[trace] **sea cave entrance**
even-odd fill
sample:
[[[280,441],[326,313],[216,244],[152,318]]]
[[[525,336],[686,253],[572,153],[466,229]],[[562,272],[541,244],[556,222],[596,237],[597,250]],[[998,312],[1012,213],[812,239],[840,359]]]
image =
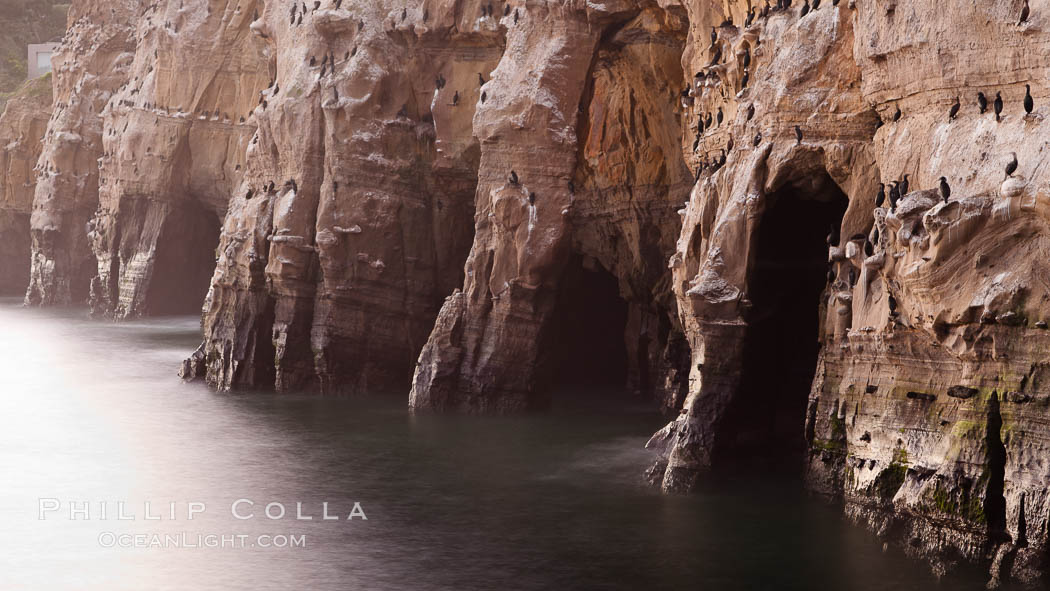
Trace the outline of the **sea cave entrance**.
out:
[[[547,382],[538,389],[539,395],[533,407],[549,407],[553,397],[558,404],[570,398],[577,400],[606,399],[612,396],[625,398],[629,364],[625,335],[628,317],[628,304],[620,295],[618,280],[593,259],[573,254],[562,277],[549,330],[543,341],[541,364]]]
[[[194,200],[176,209],[165,218],[161,232],[157,240],[152,274],[145,300],[146,312],[152,315],[162,315],[199,313],[215,267],[215,250],[219,242],[220,224],[217,216]]]
[[[827,236],[831,227],[839,228],[849,200],[825,172],[820,171],[802,180],[787,183],[768,196],[768,205],[754,233],[748,272],[748,297],[752,305],[746,314],[747,328],[744,336],[741,380],[738,394],[727,416],[725,438],[730,457],[722,457],[735,465],[765,464],[764,468],[794,473],[804,453],[804,415],[820,349],[819,336],[821,301],[827,282]]]

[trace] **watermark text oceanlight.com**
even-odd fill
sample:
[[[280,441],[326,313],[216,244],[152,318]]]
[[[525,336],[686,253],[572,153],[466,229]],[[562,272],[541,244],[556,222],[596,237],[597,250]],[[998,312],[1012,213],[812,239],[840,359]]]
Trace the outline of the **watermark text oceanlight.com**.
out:
[[[145,549],[223,549],[268,548],[306,548],[306,534],[194,534],[184,532],[175,534],[144,533],[132,534],[103,531],[98,536],[98,544],[104,548]]]

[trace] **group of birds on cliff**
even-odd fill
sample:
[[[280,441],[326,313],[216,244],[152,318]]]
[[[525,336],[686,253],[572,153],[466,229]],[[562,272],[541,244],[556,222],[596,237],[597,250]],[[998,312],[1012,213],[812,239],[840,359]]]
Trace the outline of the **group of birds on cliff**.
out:
[[[719,28],[733,27],[733,20],[730,15],[717,27],[711,27],[711,42],[708,50],[712,52],[712,56],[705,71],[700,71],[695,74],[692,84],[681,91],[681,101],[683,109],[687,109],[695,104],[694,95],[710,77],[718,77],[712,71],[725,62],[719,34]],[[723,123],[725,116],[722,106],[718,106],[715,113],[707,112],[700,114],[697,120],[692,150],[694,154],[699,148],[702,137],[706,131],[719,126]],[[775,5],[771,6],[768,0],[761,10],[752,5],[745,16],[744,29],[750,29],[758,19],[765,19],[776,13],[789,11],[792,6],[792,0],[777,0]],[[705,170],[715,172],[725,164],[726,152],[733,149],[734,143],[731,137],[727,145],[716,158],[702,160],[694,178],[698,181]],[[743,92],[750,82],[752,59],[750,46],[745,46],[738,56],[741,73],[738,93]],[[799,19],[820,8],[822,0],[803,0],[803,5],[799,13]],[[755,113],[754,103],[748,105],[746,121],[751,121]],[[759,131],[752,140],[752,145],[757,148],[763,137]],[[803,133],[797,124],[794,128],[797,142],[801,143]],[[839,6],[839,0],[830,0],[833,6]]]
[[[513,15],[513,20],[514,24],[518,24],[521,18],[519,8],[516,7],[512,9],[510,3],[505,3],[503,10],[503,16],[506,17]],[[491,1],[486,5],[482,5],[482,9],[481,18],[492,17],[495,9]],[[435,79],[435,89],[439,92],[445,88],[447,81],[440,72]],[[460,103],[460,94],[458,88],[454,93],[448,105],[456,108]],[[488,97],[487,91],[481,90],[479,96],[479,103],[484,104]],[[479,88],[485,85],[486,81],[482,73],[478,73]]]

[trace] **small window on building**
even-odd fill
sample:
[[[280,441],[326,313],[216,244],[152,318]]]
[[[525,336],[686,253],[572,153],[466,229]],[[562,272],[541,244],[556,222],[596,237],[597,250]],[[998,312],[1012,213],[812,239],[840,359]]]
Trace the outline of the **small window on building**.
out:
[[[37,68],[41,75],[51,71],[51,60],[52,52],[40,52],[36,54]]]

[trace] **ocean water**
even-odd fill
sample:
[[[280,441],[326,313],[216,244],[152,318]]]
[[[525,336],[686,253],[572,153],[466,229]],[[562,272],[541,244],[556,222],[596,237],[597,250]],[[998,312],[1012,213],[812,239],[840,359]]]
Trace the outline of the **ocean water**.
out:
[[[508,417],[409,414],[404,395],[346,398],[258,393],[215,393],[200,383],[182,383],[176,375],[178,364],[200,341],[196,317],[174,317],[122,323],[90,320],[84,311],[23,309],[16,300],[0,300],[0,589],[154,590],[259,589],[529,589],[878,590],[983,588],[978,579],[938,583],[923,564],[910,560],[843,519],[835,508],[805,497],[797,482],[774,477],[709,483],[700,494],[668,497],[643,484],[642,473],[653,459],[643,447],[648,436],[665,422],[650,406],[597,393],[560,392],[552,412]]]

